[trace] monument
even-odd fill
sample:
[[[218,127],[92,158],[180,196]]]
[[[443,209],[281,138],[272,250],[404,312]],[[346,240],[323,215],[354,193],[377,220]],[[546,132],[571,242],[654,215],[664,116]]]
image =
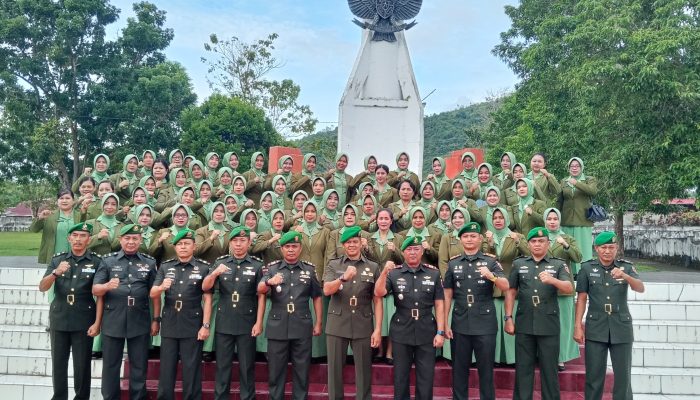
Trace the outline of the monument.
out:
[[[414,26],[415,22],[404,22],[415,17],[421,9],[422,0],[347,0],[351,10],[359,19],[352,21],[363,28],[362,44],[339,105],[338,151],[348,153],[350,158],[347,170],[352,175],[364,170],[363,159],[365,155],[374,155],[380,163],[384,163],[394,170],[396,154],[404,150],[410,155],[410,169],[421,176],[423,156],[423,106],[413,71],[404,31]]]

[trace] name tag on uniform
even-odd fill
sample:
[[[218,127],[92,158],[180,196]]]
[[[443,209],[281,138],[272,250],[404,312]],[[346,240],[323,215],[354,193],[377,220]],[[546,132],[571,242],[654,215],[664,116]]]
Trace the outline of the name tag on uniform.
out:
[[[241,273],[244,275],[254,276],[255,274],[255,272],[251,270],[246,270]]]
[[[116,265],[111,267],[112,271],[117,272],[123,272],[123,267],[119,265]]]
[[[146,265],[139,265],[138,271],[136,272],[147,272],[151,269]]]
[[[95,269],[93,268],[83,268],[82,271],[82,273],[95,273]]]
[[[518,271],[520,272],[518,273],[523,274],[527,274],[529,272],[526,268],[525,270],[522,269]]]
[[[435,285],[435,282],[433,281],[423,281],[422,284],[425,285]]]
[[[201,274],[190,274],[189,279],[202,279],[202,278]]]
[[[601,274],[599,273],[590,273],[590,276],[593,277],[601,277]]]

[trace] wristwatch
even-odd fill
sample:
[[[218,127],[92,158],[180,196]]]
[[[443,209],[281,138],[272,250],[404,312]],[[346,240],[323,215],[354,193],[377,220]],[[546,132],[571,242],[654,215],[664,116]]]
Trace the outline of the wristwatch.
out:
[[[156,316],[158,317],[153,317],[152,320],[154,322],[156,322],[161,323],[162,321],[162,317],[160,316]]]
[[[443,330],[438,330],[436,333],[436,334],[441,336],[445,336],[445,331]]]
[[[496,282],[497,278],[498,279],[495,275],[490,279],[488,279],[492,282]]]
[[[504,317],[504,321],[508,321],[508,320],[513,318],[512,315],[505,315]]]
[[[210,329],[210,323],[203,323],[202,327],[205,329]]]
[[[344,279],[342,275],[339,279],[342,283],[346,283],[347,281],[347,279]]]
[[[55,277],[59,277],[60,275],[56,273],[56,270],[53,270],[51,274],[52,275]]]

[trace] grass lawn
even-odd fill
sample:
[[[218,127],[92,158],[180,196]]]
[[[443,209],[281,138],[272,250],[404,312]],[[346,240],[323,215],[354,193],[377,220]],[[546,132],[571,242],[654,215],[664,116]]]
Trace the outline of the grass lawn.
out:
[[[640,263],[639,264],[635,264],[635,267],[638,272],[656,272],[660,271],[660,269],[654,266],[648,264]]]
[[[0,232],[0,256],[34,256],[38,255],[41,238],[41,233],[21,232]]]

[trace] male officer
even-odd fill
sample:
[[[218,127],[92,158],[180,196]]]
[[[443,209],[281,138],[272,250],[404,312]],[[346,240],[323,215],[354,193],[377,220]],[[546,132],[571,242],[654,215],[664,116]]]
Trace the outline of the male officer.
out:
[[[290,354],[293,368],[293,399],[305,399],[308,395],[308,378],[311,359],[312,336],[319,336],[322,331],[322,305],[321,300],[322,290],[316,277],[314,265],[299,260],[301,252],[301,234],[295,231],[291,231],[282,236],[279,241],[284,259],[269,264],[267,273],[258,286],[258,294],[270,293],[271,305],[267,321],[266,334],[268,345],[269,395],[271,400],[282,400],[284,396],[285,376]],[[309,307],[309,299],[313,299],[313,311]],[[312,323],[312,313],[317,323]]]
[[[183,390],[182,399],[198,400],[202,397],[201,378],[202,344],[209,334],[212,295],[202,290],[202,282],[208,271],[208,266],[204,261],[193,258],[195,247],[195,232],[189,229],[183,229],[171,240],[178,258],[162,262],[150,294],[152,299],[160,298],[161,294],[165,292],[164,305],[162,310],[161,353],[160,375],[157,399],[171,400],[175,398],[174,390],[175,386],[178,356],[182,362]]]
[[[573,286],[570,281],[570,272],[564,261],[547,255],[549,247],[548,231],[542,227],[536,227],[529,231],[527,238],[531,256],[518,258],[514,261],[509,280],[510,288],[507,293],[505,301],[505,331],[512,336],[516,332],[512,314],[516,295],[519,302],[516,317],[518,324],[516,339],[516,373],[513,400],[533,399],[535,361],[539,360],[542,398],[546,400],[560,399],[560,392],[558,379],[559,323],[558,290],[565,294],[573,293]]]
[[[618,250],[616,234],[605,230],[596,237],[594,245],[598,258],[583,263],[577,278],[577,287],[578,297],[575,316],[574,339],[581,344],[585,343],[586,376],[585,399],[598,400],[602,398],[605,379],[607,356],[609,350],[614,374],[613,400],[632,400],[631,375],[631,365],[633,336],[632,321],[627,302],[628,287],[641,294],[645,289],[633,265],[625,260],[614,260]],[[588,299],[588,309],[584,333],[582,321]]]
[[[99,256],[87,250],[92,228],[91,224],[79,223],[68,229],[68,238],[71,248],[69,252],[56,254],[50,262],[44,276],[39,285],[39,291],[45,292],[54,286],[55,298],[50,307],[50,334],[54,393],[51,400],[68,400],[68,361],[72,349],[73,361],[75,400],[86,400],[90,398],[91,364],[91,354],[93,338],[99,334],[102,316],[103,298],[98,298],[96,304],[91,292],[96,269],[101,260]]]
[[[345,364],[348,346],[351,346],[355,362],[355,375],[356,399],[371,400],[371,378],[372,348],[378,347],[381,341],[381,326],[383,315],[382,298],[374,295],[374,283],[379,273],[378,265],[362,256],[361,228],[358,226],[346,227],[339,240],[346,252],[342,257],[331,260],[325,269],[323,279],[323,287],[324,295],[331,296],[328,311],[326,327],[328,355],[328,382],[330,399],[344,399],[343,380],[343,368]],[[374,313],[374,324],[372,318]]]
[[[245,400],[255,399],[255,376],[254,372],[255,350],[255,338],[261,333],[265,306],[265,295],[257,295],[257,286],[263,276],[263,265],[260,259],[253,257],[247,254],[251,244],[250,229],[240,225],[229,233],[229,255],[221,256],[210,265],[208,275],[201,284],[204,291],[209,291],[216,286],[220,293],[219,302],[217,307],[215,341],[217,362],[216,369],[215,400],[229,400],[230,394],[231,370],[234,352],[237,348],[240,371],[240,399]]]
[[[401,245],[405,263],[397,269],[392,261],[387,262],[375,285],[375,295],[381,297],[392,293],[396,310],[390,324],[390,337],[392,342],[394,358],[394,395],[396,399],[409,399],[409,372],[414,361],[416,369],[416,400],[432,399],[435,362],[435,348],[442,347],[444,340],[444,293],[439,270],[431,265],[420,263],[424,250],[422,244],[423,238],[419,236],[408,236]]]
[[[468,400],[469,371],[473,352],[476,359],[476,364],[479,376],[479,391],[481,400],[495,400],[494,369],[496,337],[498,328],[493,297],[494,284],[504,292],[508,290],[508,281],[504,276],[503,269],[494,257],[485,255],[480,250],[483,239],[479,223],[471,222],[464,225],[457,233],[464,250],[463,254],[453,257],[448,263],[444,281],[446,322],[454,298],[454,309],[452,317],[452,327],[447,327],[446,336],[452,340],[453,352],[453,398]]]
[[[138,252],[142,239],[142,227],[137,224],[124,225],[120,232],[121,251],[107,255],[100,264],[95,275],[95,280],[92,290],[93,295],[104,297],[104,312],[102,330],[103,367],[102,372],[102,395],[105,400],[120,400],[120,370],[123,354],[124,344],[126,340],[129,360],[129,397],[133,400],[146,399],[146,377],[150,336],[158,333],[160,326],[158,319],[151,320],[149,304],[149,294],[156,275],[156,262],[153,257]],[[153,299],[153,308],[160,311],[160,298]]]

